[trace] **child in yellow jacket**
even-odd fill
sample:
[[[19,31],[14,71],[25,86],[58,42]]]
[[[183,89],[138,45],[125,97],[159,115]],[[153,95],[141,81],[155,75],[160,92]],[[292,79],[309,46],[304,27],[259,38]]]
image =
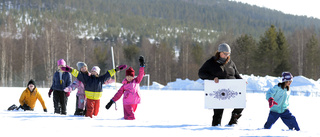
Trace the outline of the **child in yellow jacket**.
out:
[[[37,90],[35,83],[35,81],[31,80],[28,83],[27,87],[23,92],[19,100],[20,104],[20,107],[18,108],[21,108],[26,111],[26,110],[30,110],[33,111],[36,103],[37,98],[39,100],[43,108],[44,112],[47,112],[47,108],[46,108],[44,100],[43,100],[41,95]]]

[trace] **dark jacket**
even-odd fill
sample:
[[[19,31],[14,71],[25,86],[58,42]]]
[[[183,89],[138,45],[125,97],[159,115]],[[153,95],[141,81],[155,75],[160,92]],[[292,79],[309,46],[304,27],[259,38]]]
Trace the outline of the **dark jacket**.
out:
[[[235,64],[234,63],[232,60],[230,60],[225,64],[221,64],[215,61],[216,56],[213,56],[213,57],[206,61],[203,65],[199,70],[198,74],[201,79],[214,80],[215,77],[217,77],[220,79],[242,79],[242,77],[240,76]]]
[[[114,69],[110,70],[108,70],[108,72],[101,76],[97,77],[93,76],[94,75],[88,76],[88,74],[82,73],[82,72],[75,69],[73,69],[71,73],[73,76],[77,77],[78,80],[82,82],[83,82],[85,90],[85,94],[88,99],[97,100],[98,100],[101,98],[102,94],[102,86],[104,83],[106,81],[112,77],[115,73],[115,71]]]
[[[59,71],[56,71],[53,76],[53,82],[51,88],[53,90],[63,91],[64,89],[72,84],[72,80],[71,75],[69,72],[63,72],[62,76],[62,80],[60,81]]]

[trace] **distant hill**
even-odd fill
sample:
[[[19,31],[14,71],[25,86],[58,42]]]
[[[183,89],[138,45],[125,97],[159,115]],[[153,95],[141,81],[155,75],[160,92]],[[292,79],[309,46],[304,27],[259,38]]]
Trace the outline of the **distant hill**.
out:
[[[5,0],[1,11],[16,9],[21,14],[25,12],[29,13],[31,18],[38,18],[42,15],[60,20],[66,20],[76,22],[79,35],[83,35],[85,28],[90,29],[86,35],[90,35],[101,38],[118,36],[120,32],[124,35],[129,34],[139,36],[144,36],[152,38],[158,38],[175,37],[180,34],[186,32],[192,34],[194,39],[206,40],[211,40],[222,32],[232,32],[236,35],[245,33],[250,34],[257,38],[272,24],[280,28],[286,33],[290,33],[299,28],[311,27],[318,31],[320,27],[320,20],[315,18],[309,18],[305,16],[298,16],[290,15],[277,11],[232,1],[224,0],[66,0],[62,1],[42,0],[15,1]]]

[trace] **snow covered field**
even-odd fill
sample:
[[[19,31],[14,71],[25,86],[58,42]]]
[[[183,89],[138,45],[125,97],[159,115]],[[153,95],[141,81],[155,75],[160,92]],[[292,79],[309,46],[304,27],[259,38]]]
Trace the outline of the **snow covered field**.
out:
[[[116,103],[118,109],[116,112],[114,104],[108,111],[104,107],[117,91],[112,88],[104,88],[104,92],[101,101],[100,111],[97,117],[92,118],[72,116],[75,110],[75,101],[76,91],[72,92],[68,100],[67,115],[65,116],[53,114],[53,100],[47,96],[49,88],[39,88],[38,90],[41,94],[45,102],[48,109],[47,113],[43,112],[41,104],[38,100],[34,111],[7,111],[7,108],[13,104],[18,105],[20,96],[24,88],[14,87],[16,88],[0,87],[1,94],[0,99],[0,124],[1,136],[5,135],[41,137],[44,136],[71,136],[75,137],[86,136],[91,136],[95,137],[100,136],[131,136],[177,136],[184,137],[189,136],[193,137],[214,136],[295,136],[303,137],[312,136],[320,136],[320,131],[317,125],[320,123],[318,107],[320,106],[320,97],[291,96],[290,101],[290,110],[296,117],[302,131],[289,131],[280,118],[270,130],[262,129],[263,126],[268,116],[269,110],[267,102],[264,93],[247,93],[247,106],[244,110],[237,126],[233,127],[227,127],[225,126],[230,120],[232,109],[225,109],[221,127],[211,127],[213,111],[204,108],[204,92],[200,90],[187,91],[185,90],[140,90],[142,101],[138,107],[136,113],[136,120],[131,121],[123,120],[122,98]],[[294,79],[293,84],[299,81]],[[270,81],[265,78],[264,81]],[[247,88],[251,87],[249,83]],[[250,82],[250,78],[246,81]],[[120,88],[119,84],[116,88]]]
[[[204,98],[203,91],[153,91],[141,90],[142,102],[138,107],[136,114],[136,120],[132,121],[122,120],[123,114],[122,101],[117,101],[117,112],[113,106],[108,111],[104,107],[116,91],[105,89],[98,116],[91,119],[86,117],[77,117],[73,116],[75,108],[75,92],[73,92],[69,98],[68,105],[68,115],[64,116],[53,114],[53,103],[52,98],[48,98],[47,93],[48,89],[44,88],[39,89],[43,97],[48,108],[48,112],[44,113],[39,102],[36,103],[35,111],[31,112],[10,112],[5,110],[12,104],[18,104],[19,97],[24,88],[0,88],[1,92],[4,93],[0,97],[1,106],[0,116],[1,122],[0,127],[2,135],[8,135],[12,134],[15,136],[74,136],[138,136],[196,136],[200,137],[205,136],[301,136],[320,136],[320,132],[317,126],[320,121],[318,117],[319,116],[318,109],[320,102],[319,97],[314,97],[292,96],[290,101],[291,105],[290,110],[296,117],[301,129],[301,132],[292,131],[288,131],[287,128],[280,119],[276,123],[271,130],[261,129],[266,121],[269,110],[264,94],[258,93],[247,93],[247,108],[243,111],[243,115],[239,121],[238,127],[225,127],[231,116],[232,109],[225,109],[222,121],[223,126],[219,127],[210,127],[213,110],[204,109]]]

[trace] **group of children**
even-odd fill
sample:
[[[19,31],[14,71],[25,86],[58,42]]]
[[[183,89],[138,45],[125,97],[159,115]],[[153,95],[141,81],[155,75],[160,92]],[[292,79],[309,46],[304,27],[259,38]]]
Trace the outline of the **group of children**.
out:
[[[126,69],[127,65],[121,65],[114,69],[109,70],[103,75],[99,77],[100,69],[98,66],[94,66],[89,73],[87,66],[84,62],[77,62],[77,69],[67,66],[65,60],[61,59],[57,62],[59,69],[54,73],[52,85],[48,93],[50,98],[53,92],[54,113],[66,115],[66,109],[68,97],[73,90],[78,89],[76,101],[76,110],[74,115],[84,115],[87,117],[97,116],[99,111],[100,103],[100,98],[102,95],[102,85],[114,82],[111,78],[117,72]],[[288,108],[289,103],[290,87],[293,77],[290,72],[282,72],[282,82],[269,89],[266,94],[266,98],[269,103],[270,112],[267,121],[264,126],[265,129],[270,129],[272,125],[276,122],[278,118],[281,118],[283,122],[287,125],[289,129],[299,131],[300,129],[295,117],[291,113]],[[123,99],[124,119],[129,120],[134,120],[135,118],[134,114],[141,99],[139,93],[139,84],[143,77],[145,64],[143,56],[139,57],[140,67],[138,76],[134,79],[135,72],[130,66],[126,71],[126,78],[122,81],[123,85],[106,106],[107,110],[123,95]],[[47,109],[41,96],[36,87],[35,81],[31,80],[27,83],[27,87],[23,92],[19,100],[20,106],[18,107],[14,105],[7,110],[21,109],[25,110],[33,110],[37,99],[41,102],[44,111],[47,112]],[[77,78],[71,85],[71,75]]]
[[[77,88],[78,90],[76,97],[76,110],[74,115],[85,115],[86,117],[90,117],[97,116],[99,111],[100,105],[100,99],[102,95],[102,84],[109,84],[115,81],[111,78],[116,72],[121,71],[127,68],[127,65],[121,65],[114,69],[109,70],[104,74],[100,76],[100,69],[97,65],[93,67],[89,73],[86,63],[82,62],[77,63],[77,69],[73,69],[72,67],[69,67],[63,59],[57,61],[58,66],[58,70],[54,73],[53,78],[53,82],[51,87],[48,93],[49,99],[53,93],[54,113],[59,114],[66,115],[66,109],[68,98],[71,92]],[[124,99],[124,119],[129,120],[135,120],[134,112],[136,111],[137,106],[140,102],[139,89],[140,91],[139,84],[143,77],[145,64],[143,55],[139,57],[140,66],[138,78],[134,78],[134,74],[135,72],[131,66],[126,71],[126,77],[123,81],[123,85],[112,99],[113,103],[116,101],[124,94],[123,101]],[[14,110],[21,109],[26,110],[33,110],[35,106],[37,98],[41,103],[45,112],[47,112],[47,109],[43,100],[40,94],[37,90],[34,81],[30,80],[31,81],[27,84],[27,88],[22,94],[19,101],[21,105],[18,107],[13,105],[7,109],[10,110]],[[72,84],[71,79],[71,75],[77,78]],[[134,100],[133,102],[128,102],[128,97]],[[108,109],[113,105],[109,103],[106,107]]]

